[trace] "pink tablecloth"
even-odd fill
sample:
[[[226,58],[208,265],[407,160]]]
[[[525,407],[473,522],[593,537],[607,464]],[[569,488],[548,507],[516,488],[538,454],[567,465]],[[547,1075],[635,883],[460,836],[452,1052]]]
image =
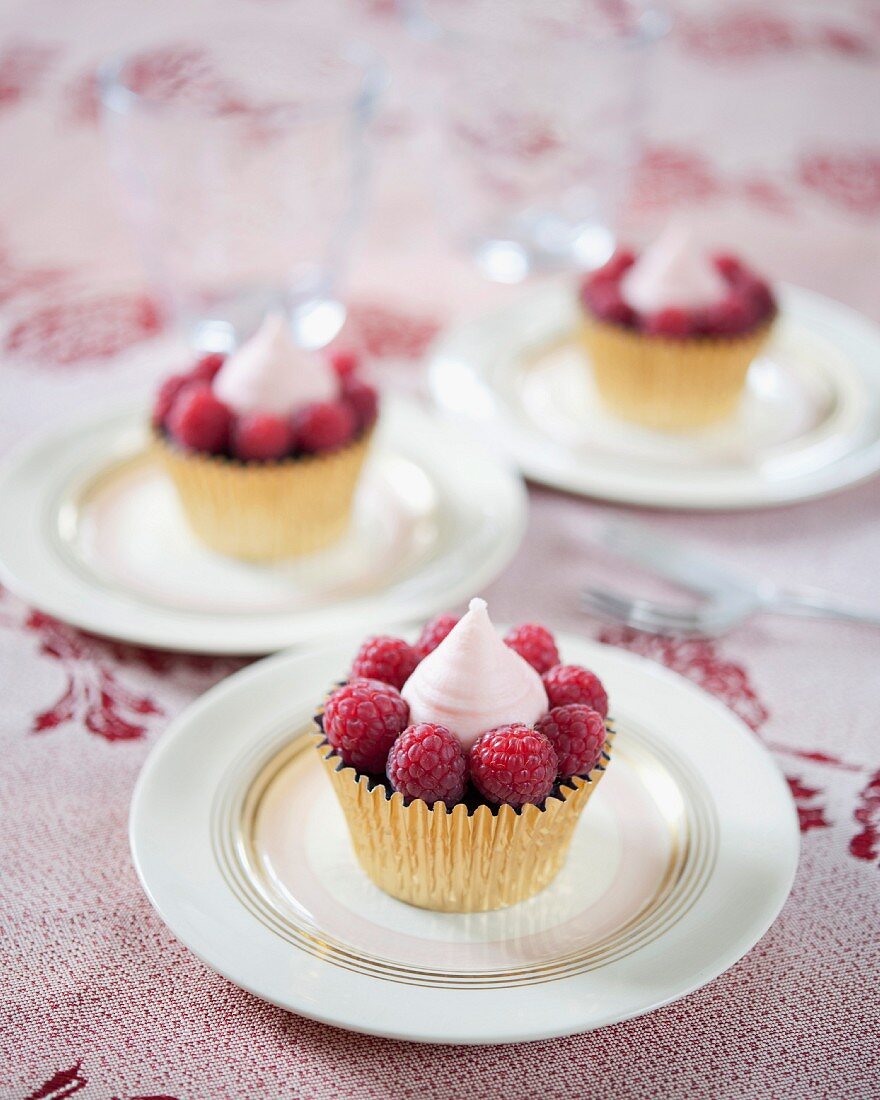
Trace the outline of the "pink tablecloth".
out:
[[[140,766],[172,717],[232,667],[227,661],[171,656],[92,639],[25,606],[9,592],[0,593],[0,738],[0,904],[4,962],[0,1038],[0,1094],[9,1098],[208,1097],[516,1097],[876,1097],[880,1089],[877,988],[880,837],[880,684],[877,635],[840,625],[761,619],[716,643],[670,643],[601,629],[575,612],[573,594],[592,566],[582,535],[594,516],[616,510],[545,491],[532,491],[529,535],[512,567],[489,591],[498,618],[532,616],[642,652],[693,679],[730,705],[774,751],[799,806],[804,850],[793,894],[773,928],[734,969],[691,996],[646,1018],[570,1039],[496,1049],[425,1048],[351,1035],[275,1010],[210,971],[171,937],[142,894],[129,861],[126,830],[129,796]],[[681,207],[775,275],[819,289],[880,318],[877,284],[880,208],[880,132],[877,121],[880,26],[876,4],[848,3],[694,6],[663,55],[634,212],[656,218]],[[168,363],[157,317],[109,203],[88,71],[101,54],[163,24],[181,41],[179,4],[114,4],[107,0],[31,0],[6,4],[0,55],[0,342],[3,348],[0,444],[4,450],[30,432],[147,381]],[[382,120],[377,200],[354,273],[351,336],[389,377],[410,371],[436,327],[513,293],[485,287],[449,252],[409,171],[414,124],[400,94]],[[880,607],[880,500],[876,482],[824,501],[766,514],[646,517],[657,529],[687,537],[758,575],[825,586]],[[405,57],[388,3],[351,3],[342,12],[375,35],[394,57]],[[284,13],[282,2],[224,0],[223,11],[249,19]],[[185,17],[216,15],[218,4],[190,3]]]

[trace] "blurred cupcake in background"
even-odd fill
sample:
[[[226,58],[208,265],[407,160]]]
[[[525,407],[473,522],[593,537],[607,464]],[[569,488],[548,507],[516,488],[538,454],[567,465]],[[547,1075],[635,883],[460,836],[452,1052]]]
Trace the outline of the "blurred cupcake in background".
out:
[[[270,561],[323,549],[341,536],[348,525],[355,493],[378,412],[378,394],[359,376],[357,360],[347,352],[328,357],[301,349],[293,341],[283,315],[268,314],[258,332],[228,357],[207,354],[189,372],[168,377],[158,391],[152,418],[155,448],[173,481],[191,529],[206,545],[223,554],[252,561]]]
[[[749,367],[768,337],[778,309],[768,284],[732,254],[709,254],[683,226],[672,225],[640,255],[620,250],[603,267],[587,276],[581,285],[582,333],[599,393],[609,408],[621,417],[652,428],[673,431],[698,428],[723,419],[735,410],[743,391]]]

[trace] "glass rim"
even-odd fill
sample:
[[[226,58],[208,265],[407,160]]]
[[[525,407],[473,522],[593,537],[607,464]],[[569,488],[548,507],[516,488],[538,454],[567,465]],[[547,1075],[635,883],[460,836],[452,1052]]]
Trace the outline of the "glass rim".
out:
[[[353,69],[359,70],[360,78],[356,87],[344,92],[332,93],[304,102],[279,99],[262,108],[261,112],[306,118],[348,110],[369,113],[388,84],[389,76],[385,63],[376,51],[360,39],[339,39],[329,34],[311,35],[314,40],[330,46],[337,57],[351,63]],[[123,74],[129,63],[162,44],[158,42],[138,49],[122,51],[110,55],[99,62],[95,70],[99,101],[104,110],[122,114],[135,107],[154,112],[201,118],[221,117],[215,108],[190,101],[169,101],[134,89],[125,80]]]
[[[667,4],[661,0],[645,0],[637,5],[638,9],[632,29],[619,33],[612,32],[602,35],[589,35],[558,40],[561,48],[600,50],[611,47],[625,50],[651,46],[665,37],[671,29],[674,21]],[[508,46],[514,41],[521,44],[527,42],[527,33],[515,37],[506,31],[496,34],[490,31],[475,31],[451,27],[425,13],[420,3],[407,16],[407,25],[412,34],[435,45],[471,49],[484,49],[487,42],[499,47]]]

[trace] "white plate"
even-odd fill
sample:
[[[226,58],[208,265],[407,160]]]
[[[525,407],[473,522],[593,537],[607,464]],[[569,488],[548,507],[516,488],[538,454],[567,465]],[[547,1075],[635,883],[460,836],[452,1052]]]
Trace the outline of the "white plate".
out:
[[[783,287],[780,294],[781,315],[770,344],[751,368],[745,396],[736,415],[723,424],[688,435],[663,434],[632,426],[605,410],[591,381],[586,356],[576,342],[577,306],[569,287],[544,287],[513,307],[447,333],[435,347],[429,368],[432,391],[442,408],[478,427],[480,435],[511,456],[528,478],[572,492],[626,503],[666,508],[717,509],[766,507],[825,495],[869,477],[880,469],[880,330],[856,312],[832,300],[798,288]]]
[[[789,790],[766,751],[730,711],[683,679],[642,659],[572,637],[560,638],[564,657],[594,667],[610,689],[618,734],[609,771],[579,824],[568,861],[555,882],[539,896],[509,909],[487,914],[443,914],[417,909],[379,892],[356,865],[346,828],[313,746],[310,717],[326,686],[344,674],[359,640],[324,652],[277,655],[227,679],[196,702],[164,735],[141,772],[131,807],[130,836],[134,862],[149,899],[175,934],[205,962],[235,983],[274,1004],[318,1020],[365,1033],[426,1042],[494,1044],[576,1033],[648,1012],[709,982],[748,951],[772,923],[788,894],[797,864],[799,833]]]
[[[424,618],[477,592],[503,569],[519,545],[525,526],[526,500],[522,482],[508,464],[407,401],[389,400],[359,489],[352,526],[342,541],[327,551],[278,566],[243,564],[208,551],[190,534],[170,483],[146,452],[147,434],[142,410],[109,413],[24,446],[9,456],[0,471],[0,515],[17,519],[0,525],[0,577],[12,590],[49,613],[90,631],[141,644],[206,653],[267,653],[287,646],[390,621]]]

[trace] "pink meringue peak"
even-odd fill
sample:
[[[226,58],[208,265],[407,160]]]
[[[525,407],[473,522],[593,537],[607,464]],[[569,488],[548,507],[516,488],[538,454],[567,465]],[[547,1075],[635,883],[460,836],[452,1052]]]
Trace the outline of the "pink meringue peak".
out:
[[[302,406],[332,400],[337,396],[337,382],[332,367],[317,354],[306,351],[295,344],[284,316],[279,311],[267,314],[259,330],[226,360],[212,383],[213,393],[238,414],[265,413],[286,417]]]
[[[620,286],[621,295],[628,306],[641,313],[654,313],[667,308],[699,309],[717,304],[726,297],[728,286],[704,250],[698,246],[691,232],[681,225],[671,224],[641,255],[623,277]]]
[[[540,675],[518,654],[504,643],[489,619],[486,601],[474,597],[467,612],[440,645],[423,659],[403,686],[401,695],[409,703],[411,724],[427,722],[443,725],[456,735],[467,751],[483,732],[517,721],[532,726],[548,709],[548,700]]]

